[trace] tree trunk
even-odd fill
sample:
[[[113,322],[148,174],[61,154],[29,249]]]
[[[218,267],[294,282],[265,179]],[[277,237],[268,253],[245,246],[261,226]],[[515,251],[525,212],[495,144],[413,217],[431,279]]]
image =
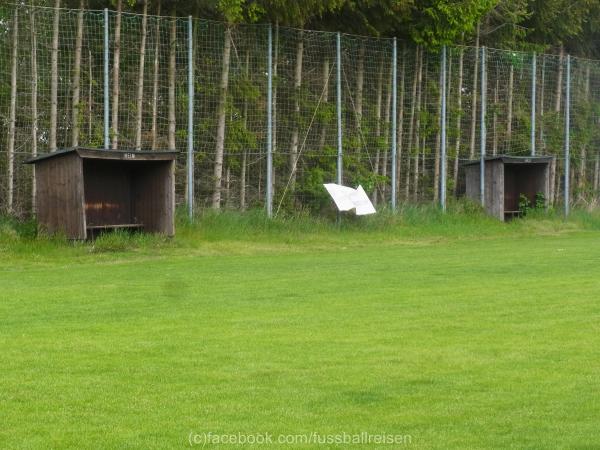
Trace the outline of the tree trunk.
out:
[[[511,63],[509,70],[508,92],[507,111],[507,118],[506,141],[506,145],[507,153],[510,153],[511,149],[512,133],[513,109],[514,79],[514,67]]]
[[[407,153],[406,161],[405,180],[405,201],[408,202],[410,193],[410,177],[411,169],[412,155],[409,153]]]
[[[398,147],[396,165],[397,170],[396,173],[396,191],[399,196],[400,190],[400,184],[402,163],[403,143],[403,130],[404,112],[405,90],[406,55],[405,48],[403,48],[402,55],[400,90],[399,107],[397,127],[397,145]]]
[[[55,7],[53,23],[53,33],[51,51],[51,87],[50,100],[51,106],[50,117],[49,146],[51,153],[57,150],[57,114],[58,92],[58,56],[59,34],[60,4],[60,0],[55,0]]]
[[[418,104],[421,105],[421,110],[423,107],[427,113],[428,97],[430,92],[427,87],[428,85],[428,67],[429,61],[426,57],[423,69],[422,69],[424,74],[420,87],[422,93],[421,96],[422,97]],[[421,142],[419,147],[420,167],[419,166],[420,171],[419,176],[424,180],[425,176],[426,160],[425,156],[426,148],[426,135],[420,135]],[[420,195],[424,194],[424,192],[421,192]],[[419,133],[421,131],[419,126]]]
[[[558,164],[555,164],[554,172],[553,174],[555,178],[555,198],[556,200],[560,199],[561,181],[560,173]]]
[[[159,68],[160,42],[159,35],[160,37],[160,23],[161,1],[159,0],[157,7],[157,16],[155,19],[155,48],[153,66],[153,79],[152,102],[151,132],[151,146],[152,150],[156,150],[157,146],[157,124],[158,90]]]
[[[471,102],[471,118],[470,141],[470,147],[469,158],[474,160],[475,154],[476,133],[477,117],[478,77],[479,69],[479,54],[480,32],[480,23],[478,23],[477,27],[475,51],[475,61],[473,69],[473,88]]]
[[[456,130],[455,153],[453,172],[453,195],[456,196],[458,188],[458,178],[461,142],[461,133],[462,129],[461,125],[462,117],[462,97],[464,73],[464,49],[461,47],[459,55],[459,66],[457,96],[457,109]]]
[[[323,107],[326,109],[328,102],[329,87],[329,83],[330,61],[326,56],[323,62],[323,92],[322,99]],[[326,141],[327,129],[328,125],[327,120],[323,120],[325,121],[321,125],[321,130],[318,147],[319,153],[323,153],[323,149]]]
[[[225,194],[226,192],[225,199],[225,207],[229,209],[231,199],[230,197],[231,177],[231,172],[230,167],[228,164],[226,169],[225,184],[225,189],[226,187]]]
[[[544,116],[545,100],[544,102],[545,94],[545,74],[546,58],[544,54],[542,57],[541,82],[539,101],[539,125],[540,129],[539,134],[542,151],[545,155],[546,146],[544,132]]]
[[[148,15],[147,17],[148,1],[144,0],[143,5],[142,26],[141,33],[140,54],[138,78],[136,109],[136,127],[135,150],[141,150],[142,130],[143,103],[144,83],[144,73],[146,48],[147,30],[147,23]]]
[[[379,175],[380,155],[381,120],[382,114],[383,81],[383,77],[385,58],[382,58],[379,71],[377,84],[376,97],[376,106],[375,113],[376,111],[375,132],[375,144],[376,152],[373,170],[376,177]],[[372,194],[372,203],[377,206],[378,200],[378,193],[379,189],[378,182],[375,182]]]
[[[408,138],[407,160],[407,164],[405,188],[405,200],[408,201],[410,194],[410,170],[413,146],[414,124],[416,105],[416,97],[418,77],[417,78],[416,69],[413,73],[413,80],[411,100],[411,107]],[[415,50],[415,68],[418,67],[419,62],[420,48],[418,45]]]
[[[597,153],[596,155],[594,167],[594,181],[593,185],[594,189],[594,196],[598,197],[598,192],[600,181],[600,154]]]
[[[299,128],[300,106],[299,98],[302,80],[303,54],[304,47],[303,32],[301,32],[299,41],[297,45],[296,62],[294,80],[294,129],[292,135],[292,142],[290,160],[292,179],[290,185],[293,191],[295,186],[298,148],[299,140]]]
[[[240,208],[243,212],[246,208],[246,183],[247,161],[247,152],[245,149],[242,154],[242,159],[240,179]]]
[[[15,145],[16,123],[16,110],[17,88],[17,68],[18,46],[18,34],[19,30],[18,25],[18,16],[19,8],[15,8],[14,12],[11,60],[11,76],[9,122],[8,147],[8,162],[7,213],[13,214],[14,188],[14,157]]]
[[[279,23],[276,21],[275,27],[273,53],[274,51],[273,60],[273,64],[272,75],[275,82],[272,88],[272,152],[275,153],[277,149],[277,97],[278,87],[277,76],[278,72],[279,36]],[[275,164],[273,166],[271,177],[272,185],[272,195],[275,196],[275,187],[276,183],[275,181],[276,173]]]
[[[361,132],[361,127],[363,111],[363,101],[364,79],[364,70],[365,48],[365,44],[363,40],[360,45],[358,55],[357,65],[356,90],[355,115],[356,119],[356,125],[357,133],[360,140]],[[360,143],[359,146],[360,149]]]
[[[494,156],[497,155],[498,143],[498,115],[497,110],[499,102],[499,74],[497,69],[496,74],[496,81],[494,89],[494,97],[493,99],[494,103],[492,127],[493,136],[492,149],[492,153]]]
[[[170,26],[169,51],[168,88],[168,150],[176,150],[176,101],[175,97],[176,73],[176,61],[177,39],[177,26],[176,11],[173,7],[172,14],[172,18]]]
[[[588,138],[586,138],[582,144],[581,151],[580,163],[578,173],[578,199],[582,201],[585,197],[586,177],[587,154]],[[590,94],[590,65],[589,61],[586,65],[585,73],[584,92],[583,102],[589,104]],[[593,123],[590,123],[590,126],[593,127]]]
[[[556,86],[555,100],[555,104],[554,111],[559,113],[561,109],[562,83],[564,66],[564,46],[562,43],[560,46],[559,63]]]
[[[421,159],[421,164],[420,168],[421,172],[420,173],[423,178],[425,177],[425,170],[426,164],[425,166],[426,160],[426,137],[424,136],[421,138],[422,142],[421,146],[422,152],[420,153]]]
[[[214,179],[214,189],[212,199],[212,206],[215,210],[220,208],[221,198],[223,164],[225,137],[226,113],[226,105],[228,85],[230,61],[231,39],[231,29],[227,27],[224,33],[224,45],[222,59],[222,68],[217,111],[217,131],[215,155],[214,171],[213,175]]]
[[[557,165],[556,159],[553,159],[550,165],[549,182],[549,205],[553,206],[555,202],[556,170],[556,163]]]
[[[30,12],[31,53],[31,65],[32,87],[31,109],[32,117],[32,146],[31,151],[32,157],[37,157],[38,130],[39,128],[38,109],[37,103],[38,97],[38,79],[37,56],[37,33],[34,8],[32,8]],[[32,212],[35,216],[36,210],[36,180],[35,165],[32,165]]]
[[[117,0],[117,13],[115,25],[114,38],[113,65],[112,96],[111,113],[112,149],[118,149],[119,118],[120,72],[121,23],[122,15],[122,0]]]
[[[92,57],[92,53],[91,48],[88,52],[88,84],[87,107],[87,141],[91,142],[93,131],[93,78]]]
[[[435,204],[439,200],[440,180],[440,164],[441,154],[440,156],[441,148],[441,131],[440,127],[441,121],[441,112],[442,102],[441,89],[438,95],[437,112],[438,123],[436,135],[434,162],[433,200]],[[440,70],[440,79],[439,81],[440,87],[442,82],[442,74]]]
[[[80,107],[81,109],[80,98],[81,68],[82,45],[83,39],[83,32],[84,0],[80,0],[79,6],[79,10],[77,18],[77,26],[75,47],[73,81],[72,104],[72,129],[71,144],[74,148],[79,145],[79,140],[81,116]]]
[[[299,138],[299,130],[300,104],[299,99],[302,80],[303,53],[304,47],[303,32],[300,30],[300,36],[297,44],[296,61],[294,76],[294,122],[291,140],[291,146],[289,159],[290,171],[290,189],[292,192],[295,190],[296,172]]]
[[[392,88],[391,90],[393,71],[393,67],[390,65],[388,81],[388,86],[385,105],[384,128],[383,147],[381,161],[381,174],[384,180],[387,176],[388,154],[388,150],[390,134],[391,99],[392,95]],[[381,190],[381,197],[382,203],[386,203],[387,187],[387,182],[384,182]]]
[[[562,85],[563,71],[564,47],[561,43],[560,50],[559,66],[558,70],[556,88],[554,110],[558,118],[561,108]],[[550,197],[550,203],[552,206],[559,196],[560,184],[560,179],[556,163],[555,161],[551,168],[550,174],[551,178]]]
[[[448,124],[450,115],[452,114],[448,112],[448,106],[451,102],[453,91],[452,86],[454,73],[453,72],[453,54],[451,49],[448,53],[448,67],[446,83],[446,106],[447,110],[446,115],[446,120],[447,124]],[[449,155],[449,149],[448,144],[449,140],[448,133],[448,126],[446,124],[446,152],[444,164],[445,170],[445,174],[446,184],[442,187],[440,179],[440,189],[444,189],[444,191],[447,195],[448,189],[448,175],[450,172],[448,167]]]
[[[421,105],[421,101],[423,89],[422,83],[423,51],[421,48],[417,72],[417,83],[418,87],[417,92],[415,133],[415,144],[416,150],[414,160],[414,168],[413,191],[413,198],[416,202],[418,198],[419,164],[420,140],[420,125]]]

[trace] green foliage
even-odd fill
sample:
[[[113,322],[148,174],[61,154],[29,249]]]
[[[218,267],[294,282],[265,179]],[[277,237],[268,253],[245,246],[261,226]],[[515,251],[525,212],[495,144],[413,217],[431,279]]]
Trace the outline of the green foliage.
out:
[[[529,211],[531,208],[531,204],[529,200],[526,195],[521,193],[519,196],[519,202],[518,207],[519,205],[519,210],[522,216],[526,216]]]
[[[344,4],[345,0],[305,0],[301,1],[291,0],[256,0],[256,3],[264,10],[271,21],[286,25],[304,27],[310,19],[319,18],[326,13],[337,11]]]
[[[494,4],[496,0],[426,0],[413,3],[408,24],[411,36],[415,43],[434,48],[455,42],[463,35],[472,33],[484,13]]]
[[[546,200],[545,195],[541,192],[537,192],[534,198],[533,204],[526,195],[521,193],[519,196],[519,210],[522,217],[527,216],[530,212],[534,211],[538,213],[546,210]]]
[[[541,192],[537,192],[535,196],[535,202],[534,206],[536,210],[542,210],[546,208],[546,200],[545,195]]]
[[[251,23],[258,21],[264,12],[264,9],[259,4],[245,0],[217,0],[217,9],[226,21],[231,24],[244,22]]]

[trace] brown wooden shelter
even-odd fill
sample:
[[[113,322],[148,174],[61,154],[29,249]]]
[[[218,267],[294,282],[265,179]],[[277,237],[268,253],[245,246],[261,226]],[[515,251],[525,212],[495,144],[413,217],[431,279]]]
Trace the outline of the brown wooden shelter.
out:
[[[533,206],[536,201],[536,195],[541,194],[547,202],[549,194],[550,167],[554,160],[554,156],[533,156],[527,157],[502,155],[485,158],[484,191],[486,212],[502,221],[520,215],[519,199],[524,194]],[[466,196],[477,202],[480,202],[480,160],[465,163],[466,179]]]
[[[38,223],[50,234],[61,232],[71,239],[87,239],[102,230],[120,228],[138,229],[174,236],[175,185],[174,174],[176,152],[107,150],[76,147],[42,155],[26,162],[35,166],[36,176],[36,210]]]

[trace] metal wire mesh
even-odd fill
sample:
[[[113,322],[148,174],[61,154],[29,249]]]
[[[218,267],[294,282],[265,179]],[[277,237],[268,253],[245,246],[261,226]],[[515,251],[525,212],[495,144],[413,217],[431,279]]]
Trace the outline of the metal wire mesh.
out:
[[[104,48],[104,12],[86,11],[7,5],[7,19],[0,22],[0,209],[25,217],[33,211],[34,175],[30,166],[21,164],[34,154],[77,145],[102,148],[104,140],[104,54],[109,55],[110,147],[125,149],[180,149],[177,168],[177,203],[186,201],[186,148],[188,128],[188,66],[192,62],[194,72],[194,201],[197,206],[242,209],[266,206],[268,25],[236,25],[193,19],[192,61],[188,57],[188,18],[109,12],[109,48]],[[564,194],[565,112],[570,110],[570,202],[586,207],[595,206],[600,182],[598,145],[600,138],[600,62],[577,58],[571,60],[571,104],[565,105],[566,56],[536,55],[530,53],[486,49],[486,92],[481,91],[481,47],[452,47],[447,51],[447,191],[450,196],[461,196],[464,190],[463,162],[480,157],[482,94],[486,101],[486,154],[530,155],[533,137],[536,154],[558,156],[551,173],[550,204],[560,205]],[[396,188],[399,202],[428,202],[438,200],[441,162],[441,54],[399,41],[397,64],[397,160],[391,162],[392,98],[392,40],[341,35],[341,78],[343,182],[349,185],[361,184],[380,208],[391,203],[392,163],[397,165]],[[273,27],[273,211],[280,212],[304,210],[327,212],[332,207],[321,184],[335,181],[337,170],[336,70],[336,33]]]

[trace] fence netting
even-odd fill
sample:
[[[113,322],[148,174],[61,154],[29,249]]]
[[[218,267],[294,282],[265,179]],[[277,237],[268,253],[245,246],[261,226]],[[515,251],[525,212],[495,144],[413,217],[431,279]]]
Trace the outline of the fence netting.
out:
[[[104,11],[88,11],[5,5],[0,27],[0,210],[24,217],[32,213],[34,178],[32,167],[22,163],[34,155],[74,146],[104,147],[104,97],[109,98],[109,148],[178,151],[176,203],[185,204],[187,190],[188,68],[193,65],[194,86],[194,204],[199,208],[217,207],[243,210],[265,207],[267,176],[268,25],[235,25],[197,19],[191,20],[192,61],[188,58],[190,24],[188,18],[109,12],[107,25]],[[485,49],[485,85],[481,85],[482,48],[460,46],[448,48],[446,69],[447,191],[449,198],[464,195],[464,162],[478,158],[483,146],[487,155],[556,155],[551,172],[549,204],[557,206],[564,201],[565,114],[570,110],[570,202],[587,207],[595,206],[600,182],[600,62],[577,58],[570,59],[571,103],[566,105],[567,56]],[[399,204],[437,201],[441,176],[441,53],[400,41],[397,45],[396,159],[392,162],[393,82],[393,39],[341,35],[340,71],[343,183],[363,186],[378,208],[389,205],[394,181]],[[281,213],[305,210],[316,212],[331,211],[331,203],[321,184],[336,181],[338,143],[336,34],[272,26],[273,117],[272,122],[273,175],[273,211]],[[481,141],[481,98],[485,95],[485,146]],[[104,34],[108,24],[109,46],[105,49]],[[108,80],[104,73],[105,55],[108,55]],[[396,181],[391,178],[393,164],[397,170]]]

